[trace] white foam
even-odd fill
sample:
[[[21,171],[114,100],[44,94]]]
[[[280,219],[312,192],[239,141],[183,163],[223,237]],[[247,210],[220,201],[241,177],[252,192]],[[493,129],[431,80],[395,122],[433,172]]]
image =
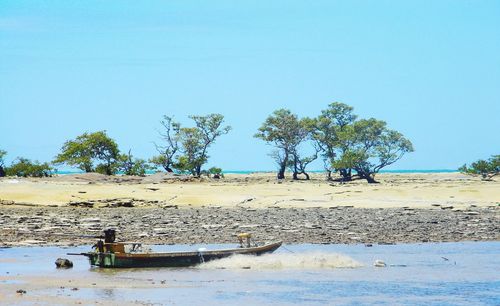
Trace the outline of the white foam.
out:
[[[201,264],[198,267],[202,269],[247,269],[258,270],[281,269],[324,269],[347,268],[356,268],[363,265],[346,255],[336,253],[316,252],[309,252],[305,253],[295,253],[287,254],[281,253],[271,254],[267,254],[259,256],[243,255],[235,255],[230,257]]]

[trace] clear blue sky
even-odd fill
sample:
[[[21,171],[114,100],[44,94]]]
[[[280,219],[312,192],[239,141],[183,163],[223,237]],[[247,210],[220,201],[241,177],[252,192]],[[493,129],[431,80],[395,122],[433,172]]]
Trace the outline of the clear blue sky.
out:
[[[332,101],[339,101],[352,105],[360,116],[386,120],[389,126],[400,131],[414,143],[416,151],[394,165],[392,169],[453,169],[466,162],[500,153],[500,1],[421,1],[233,1],[16,1],[0,0],[0,147],[9,152],[8,161],[19,155],[46,162],[56,155],[64,141],[87,131],[107,130],[123,151],[132,148],[133,154],[146,159],[155,153],[153,145],[161,116],[167,113],[188,124],[188,114],[223,113],[233,129],[230,134],[221,138],[211,151],[210,164],[229,170],[272,170],[276,167],[267,155],[271,148],[252,136],[265,118],[276,109],[284,107],[304,116],[315,116]]]

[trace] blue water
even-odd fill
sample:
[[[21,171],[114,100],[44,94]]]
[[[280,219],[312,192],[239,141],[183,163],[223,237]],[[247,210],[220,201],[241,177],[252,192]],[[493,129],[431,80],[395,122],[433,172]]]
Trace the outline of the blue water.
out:
[[[68,257],[64,253],[86,251],[88,247],[65,249],[50,247],[0,249],[0,276],[9,276],[0,287],[0,294],[27,286],[31,281],[30,277],[42,275],[47,281],[47,285],[27,292],[32,297],[54,297],[63,296],[71,301],[83,300],[85,304],[104,299],[112,303],[133,302],[159,304],[192,305],[361,305],[365,304],[386,305],[500,305],[500,242],[466,242],[462,243],[440,243],[385,245],[369,247],[362,245],[287,245],[271,256],[256,259],[251,257],[229,259],[221,265],[224,269],[205,268],[180,268],[108,270],[90,268],[85,258],[74,257],[75,268],[68,270],[55,270],[53,262],[58,257]],[[331,258],[332,254],[342,254],[362,266],[349,267]],[[156,250],[197,250],[201,245],[158,246]],[[373,262],[378,259],[384,260],[388,267],[378,268],[373,266]],[[305,261],[316,262],[317,266],[304,268],[299,264]],[[337,268],[324,268],[323,263],[329,259]],[[62,288],[61,284],[80,287],[77,291]],[[205,247],[216,248],[221,246],[210,245]],[[242,263],[246,269],[237,268]],[[78,283],[78,279],[88,284]],[[93,289],[92,284],[100,285]]]

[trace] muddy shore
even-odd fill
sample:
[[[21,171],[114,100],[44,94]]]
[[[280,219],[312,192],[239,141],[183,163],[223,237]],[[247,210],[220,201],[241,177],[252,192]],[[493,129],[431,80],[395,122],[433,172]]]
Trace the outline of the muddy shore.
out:
[[[281,240],[285,243],[370,243],[374,244],[422,242],[437,242],[474,240],[483,241],[500,240],[500,216],[496,207],[471,207],[465,210],[453,210],[440,207],[433,209],[391,208],[376,208],[370,209],[347,207],[325,208],[284,208],[276,207],[264,209],[210,207],[188,208],[128,208],[124,207],[110,208],[54,207],[19,207],[7,206],[0,209],[0,246],[41,245],[73,245],[92,244],[96,239],[79,238],[78,235],[99,235],[103,228],[117,228],[119,232],[118,236],[121,241],[138,241],[148,244],[230,243],[234,243],[236,233],[251,232],[257,241]]]

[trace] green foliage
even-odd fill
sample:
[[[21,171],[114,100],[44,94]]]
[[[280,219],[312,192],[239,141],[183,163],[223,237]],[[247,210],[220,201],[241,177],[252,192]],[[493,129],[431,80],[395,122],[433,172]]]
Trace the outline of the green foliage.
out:
[[[4,159],[7,154],[7,152],[3,150],[0,150],[0,177],[4,177],[6,175],[5,170],[5,161]]]
[[[52,176],[52,173],[55,169],[47,163],[40,163],[37,161],[31,161],[25,158],[19,157],[11,166],[6,168],[6,173],[8,176],[29,177],[47,177]]]
[[[491,180],[492,178],[500,173],[500,155],[493,155],[490,159],[486,160],[479,160],[472,163],[470,167],[465,164],[459,168],[459,171],[465,174],[476,176],[480,176],[484,180]]]
[[[278,148],[288,152],[295,148],[307,135],[307,131],[301,123],[297,115],[291,113],[291,111],[287,109],[277,109],[273,114],[268,117],[258,130],[254,137],[259,138],[269,143],[273,143]]]
[[[173,172],[172,167],[172,161],[165,155],[157,155],[149,159],[149,163],[152,165],[152,169],[162,169],[168,172]]]
[[[356,165],[357,165],[368,159],[368,156],[364,153],[365,152],[349,150],[349,149],[344,151],[340,158],[333,161],[331,166],[335,169],[352,169],[356,167]]]
[[[208,169],[208,174],[212,176],[212,177],[216,179],[223,178],[224,176],[222,169],[217,167],[210,167],[212,168]]]
[[[143,159],[135,158],[132,155],[130,149],[128,154],[122,154],[119,156],[120,166],[120,170],[126,175],[141,176],[145,176],[147,170],[151,169],[150,165]]]
[[[200,131],[203,134],[204,142],[208,145],[215,141],[216,138],[223,135],[228,133],[232,128],[229,126],[222,127],[222,123],[224,122],[224,116],[220,114],[216,114],[211,114],[204,116],[190,116],[191,119],[195,121],[196,126]]]
[[[181,127],[180,123],[173,121],[173,117],[163,116],[163,118],[160,122],[163,127],[163,131],[160,131],[159,133],[162,140],[162,144],[154,144],[159,154],[159,155],[154,157],[149,161],[158,168],[162,168],[169,172],[173,172],[172,168],[175,161],[176,154],[179,152],[180,148],[179,142],[180,140],[180,131]]]
[[[192,164],[187,156],[182,155],[177,157],[176,161],[173,165],[173,166],[179,173],[184,174],[191,174],[196,175],[196,174],[193,169],[194,169]]]
[[[103,163],[100,163],[95,166],[91,172],[93,172],[105,175],[111,175],[116,174],[119,170],[119,165],[118,163],[114,163],[110,166],[107,165]]]
[[[118,163],[119,155],[119,151],[118,146],[114,140],[107,136],[106,131],[100,131],[93,133],[85,133],[72,140],[66,141],[63,146],[60,153],[53,162],[57,164],[66,164],[80,169],[86,172],[96,172],[108,175],[115,174],[119,167]]]
[[[156,146],[161,155],[151,160],[157,167],[162,166],[166,171],[171,171],[171,167],[182,173],[190,173],[195,176],[200,176],[202,172],[202,167],[209,159],[208,148],[215,142],[217,138],[227,133],[231,130],[231,126],[223,126],[224,118],[222,114],[211,114],[204,116],[189,116],[195,123],[195,127],[183,127],[178,123],[174,122],[170,117],[164,116],[162,123],[165,129],[162,138],[166,141],[162,147]]]
[[[337,156],[345,153],[349,148],[348,136],[352,131],[352,125],[355,121],[357,117],[353,112],[353,107],[339,102],[334,102],[328,105],[327,109],[321,111],[320,115],[314,119],[312,130],[312,136],[323,158],[324,167],[327,173],[327,178],[331,180],[331,173],[336,170],[346,179],[350,181],[351,175],[350,168],[337,168],[340,164],[334,164]]]
[[[312,120],[307,118],[299,119],[297,115],[293,114],[287,109],[279,109],[267,118],[258,130],[254,137],[261,139],[268,143],[273,144],[277,150],[273,152],[271,156],[275,159],[279,167],[278,174],[278,179],[283,179],[286,167],[291,167],[294,172],[294,179],[299,171],[299,160],[301,160],[299,153],[299,145],[310,136],[311,128],[314,124]]]
[[[7,154],[7,152],[3,150],[0,150],[0,166],[4,166],[5,161],[4,159]]]
[[[175,166],[179,170],[188,172],[195,176],[200,176],[201,170],[202,165],[206,163],[208,156],[206,153],[205,142],[204,142],[202,133],[196,126],[191,128],[181,128],[180,133],[180,141],[182,146],[182,150],[184,154],[179,157]]]
[[[410,141],[404,137],[401,133],[387,128],[385,122],[371,118],[367,120],[365,119],[354,122],[351,128],[346,129],[339,135],[339,144],[344,148],[336,161],[332,162],[332,166],[336,169],[354,169],[360,177],[365,179],[371,183],[375,183],[374,176],[378,172],[383,168],[392,164],[398,160],[405,154],[409,152],[413,152],[413,147]]]
[[[374,175],[383,168],[397,161],[405,154],[414,150],[411,142],[398,132],[387,128],[385,122],[373,118],[358,120],[351,107],[342,103],[334,102],[315,119],[312,136],[320,149],[329,178],[332,171],[338,171],[344,180],[351,180],[353,169],[361,177],[370,182],[375,182]]]
[[[135,161],[134,162],[133,165],[129,172],[128,171],[129,175],[144,176],[145,176],[147,170],[151,169],[151,168],[147,161],[143,159],[137,158],[133,160]]]
[[[219,137],[226,134],[231,130],[231,126],[222,126],[224,120],[224,116],[220,114],[211,114],[204,116],[189,116],[195,123],[197,132],[191,131],[190,133],[192,137],[190,142],[186,143],[186,137],[183,142],[184,152],[190,159],[190,163],[194,168],[196,177],[201,175],[201,168],[207,161],[209,157],[207,150],[215,141]]]

